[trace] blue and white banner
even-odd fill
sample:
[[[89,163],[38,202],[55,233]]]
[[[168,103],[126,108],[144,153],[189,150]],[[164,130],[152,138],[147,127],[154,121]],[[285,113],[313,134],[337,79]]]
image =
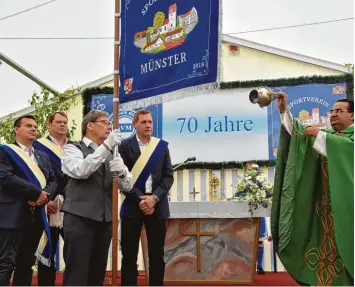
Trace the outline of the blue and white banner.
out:
[[[271,90],[276,91],[284,91],[288,96],[288,107],[294,118],[298,120],[301,124],[309,126],[313,125],[322,128],[329,128],[330,126],[329,120],[330,116],[329,112],[336,101],[346,97],[346,83],[338,83],[336,84],[316,84],[288,87],[278,87]],[[276,159],[281,124],[279,112],[275,102],[268,106],[269,138],[269,159],[272,160]]]
[[[99,94],[94,96],[93,96],[91,100],[90,109],[95,110],[105,111],[109,113],[109,121],[113,124],[113,94]],[[134,114],[137,109],[133,110],[121,109],[119,111],[119,128],[123,138],[128,138],[136,134],[132,122]],[[153,123],[153,136],[158,138],[162,138],[162,127],[161,123],[162,113],[162,105],[154,105],[146,108],[152,113]]]
[[[119,95],[121,107],[127,109],[148,106],[199,94],[204,94],[216,91],[219,87],[219,69],[221,34],[221,25],[220,16],[221,4],[220,0],[163,0],[147,0],[139,1],[123,0],[121,7],[121,19],[122,27],[121,31],[120,70],[120,90]]]

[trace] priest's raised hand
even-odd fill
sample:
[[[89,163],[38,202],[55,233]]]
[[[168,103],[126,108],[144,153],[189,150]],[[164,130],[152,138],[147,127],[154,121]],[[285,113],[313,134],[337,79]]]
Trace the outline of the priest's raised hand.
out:
[[[318,135],[320,130],[316,127],[307,127],[305,130],[304,134],[306,135],[304,136],[312,137],[310,136],[317,137]]]

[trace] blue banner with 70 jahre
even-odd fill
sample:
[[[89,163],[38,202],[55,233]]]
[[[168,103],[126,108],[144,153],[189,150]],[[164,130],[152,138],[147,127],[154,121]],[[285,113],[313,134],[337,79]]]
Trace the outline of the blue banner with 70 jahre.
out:
[[[138,1],[128,0],[123,0],[121,9],[122,13],[120,64],[120,91],[119,96],[121,107],[129,109],[151,105],[199,94],[204,94],[217,91],[219,87],[219,69],[221,34],[221,25],[220,14],[221,4],[220,0],[142,0]]]

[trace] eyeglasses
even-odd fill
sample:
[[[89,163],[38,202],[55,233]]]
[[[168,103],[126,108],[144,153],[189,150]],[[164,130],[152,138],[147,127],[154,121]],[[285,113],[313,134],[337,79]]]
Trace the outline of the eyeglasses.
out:
[[[337,114],[341,114],[345,112],[350,112],[348,110],[344,110],[346,111],[339,109],[333,109],[335,110],[330,110],[330,114],[334,114],[333,113]]]
[[[93,121],[96,122],[100,122],[107,126],[110,126],[112,124],[108,121],[106,120],[102,120],[100,121]]]

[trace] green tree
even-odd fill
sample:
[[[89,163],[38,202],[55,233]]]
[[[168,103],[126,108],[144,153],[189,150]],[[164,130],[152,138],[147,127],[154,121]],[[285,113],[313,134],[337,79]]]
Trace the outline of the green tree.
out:
[[[165,14],[163,12],[159,11],[155,14],[153,21],[153,25],[154,29],[155,29],[163,25],[165,18]]]
[[[348,68],[350,74],[351,73],[354,77],[354,64],[345,64],[345,67]]]
[[[354,81],[353,83],[354,77],[354,64],[346,63],[345,66],[347,68],[349,72],[352,76],[352,81],[349,81],[347,84],[347,89],[349,89],[350,90],[346,93],[348,94],[347,97],[353,100],[354,98]]]
[[[34,111],[30,114],[35,116],[37,121],[38,127],[38,138],[44,137],[47,133],[47,120],[50,115],[57,111],[68,112],[70,108],[76,105],[75,95],[80,91],[74,88],[69,89],[62,93],[56,95],[52,95],[45,89],[41,88],[40,93],[33,93],[30,102],[29,100],[30,105],[34,107]],[[15,140],[15,136],[13,132],[13,124],[15,120],[13,113],[8,120],[0,124],[0,143],[11,143]],[[69,124],[69,130],[68,137],[72,137],[76,128],[76,124],[73,119]]]

